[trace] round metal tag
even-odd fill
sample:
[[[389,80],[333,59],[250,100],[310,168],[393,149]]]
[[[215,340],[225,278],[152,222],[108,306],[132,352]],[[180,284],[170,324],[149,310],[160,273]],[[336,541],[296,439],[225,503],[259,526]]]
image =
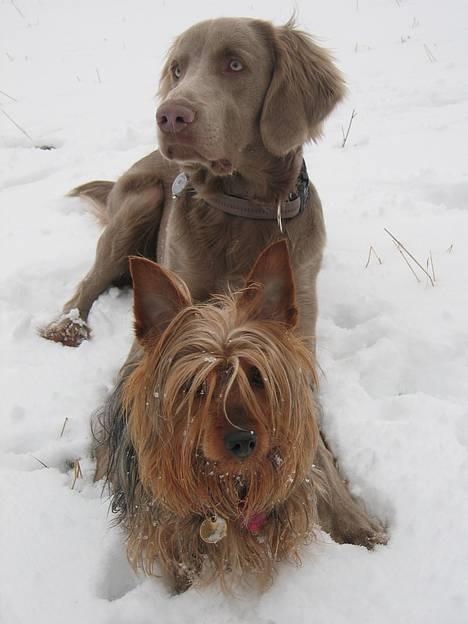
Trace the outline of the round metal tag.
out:
[[[172,193],[174,197],[178,197],[182,192],[186,186],[188,181],[188,178],[185,173],[180,173],[174,180],[172,186]]]
[[[227,535],[227,523],[225,519],[219,516],[214,516],[204,520],[200,526],[199,533],[202,540],[207,543],[216,543],[222,540]]]

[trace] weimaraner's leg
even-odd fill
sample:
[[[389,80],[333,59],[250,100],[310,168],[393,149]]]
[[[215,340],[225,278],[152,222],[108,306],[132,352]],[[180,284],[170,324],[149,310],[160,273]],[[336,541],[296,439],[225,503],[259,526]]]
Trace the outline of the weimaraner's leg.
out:
[[[76,346],[89,337],[90,331],[87,321],[91,307],[100,294],[112,285],[115,280],[128,275],[128,256],[141,254],[149,244],[153,245],[153,253],[156,253],[157,237],[163,201],[163,189],[159,181],[154,180],[152,184],[147,181],[146,185],[135,190],[119,190],[118,183],[109,197],[109,202],[121,200],[118,210],[108,210],[113,215],[98,241],[94,265],[78,286],[73,296],[64,306],[61,317],[40,330],[41,335],[46,338],[70,346]]]
[[[327,447],[321,435],[320,437],[316,465],[320,470],[326,483],[327,495],[320,498],[319,503],[319,516],[322,529],[330,534],[334,541],[341,543],[347,543],[366,546],[369,550],[377,544],[385,544],[388,539],[384,528],[377,519],[369,516],[362,505],[351,496],[346,483],[339,474],[333,455]]]

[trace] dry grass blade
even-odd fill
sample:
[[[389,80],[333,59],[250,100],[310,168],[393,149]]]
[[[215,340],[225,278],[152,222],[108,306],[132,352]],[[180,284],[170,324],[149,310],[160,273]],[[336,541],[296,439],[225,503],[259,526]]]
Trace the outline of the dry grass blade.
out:
[[[72,484],[71,489],[74,489],[76,482],[78,478],[83,478],[80,462],[79,460],[75,460],[73,463],[73,473],[74,479]]]
[[[412,259],[428,278],[432,286],[435,285],[433,280],[431,276],[428,272],[414,256],[411,252],[409,252],[407,248],[386,228],[384,228],[385,231],[392,239],[397,245],[401,254],[406,253],[408,257]],[[409,264],[407,260],[408,266]]]
[[[32,457],[44,467],[47,468],[49,468],[43,461],[38,458],[34,456]]]
[[[69,419],[67,416],[64,421],[62,429],[59,437],[60,439],[62,438],[67,424]]]
[[[1,90],[0,89],[0,94],[4,95],[6,97],[15,102],[18,102],[18,100],[11,96],[7,93]]]
[[[25,19],[25,15],[24,14],[21,10],[16,4],[14,1],[15,0],[10,0],[10,2],[11,4],[22,18]]]
[[[435,284],[436,280],[435,270],[434,265],[432,253],[431,249],[430,252],[429,258],[431,271],[434,284]]]
[[[447,250],[447,253],[451,254],[453,250],[454,244],[451,244]]]
[[[28,133],[26,130],[25,130],[2,109],[1,110],[1,111],[13,125],[29,139],[33,145],[35,147],[35,143],[33,139]]]
[[[437,58],[434,55],[430,49],[427,44],[424,44],[425,51],[428,58],[431,63],[437,62]]]
[[[350,131],[353,120],[357,115],[357,114],[354,109],[353,109],[348,126],[346,133],[344,131],[343,127],[340,129],[342,129],[343,141],[341,147],[344,148],[346,144]]]
[[[392,241],[396,247],[398,251],[410,269],[417,281],[420,282],[420,280],[413,268],[404,254],[402,249],[398,243],[394,241]]]
[[[372,247],[370,247],[369,250],[368,257],[365,267],[367,269],[369,265],[371,257],[371,253]]]
[[[369,268],[367,267],[369,266],[372,254],[373,254],[378,261],[380,265],[382,264],[382,260],[381,259],[376,252],[373,246],[370,246],[369,251],[367,262],[365,266],[365,268]]]

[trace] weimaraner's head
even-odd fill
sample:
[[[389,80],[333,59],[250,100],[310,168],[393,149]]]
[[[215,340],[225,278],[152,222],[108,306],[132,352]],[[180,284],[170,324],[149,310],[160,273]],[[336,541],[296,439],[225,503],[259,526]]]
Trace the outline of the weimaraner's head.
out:
[[[178,37],[169,52],[160,83],[161,103],[157,111],[158,133],[161,153],[166,157],[180,162],[206,165],[214,174],[225,175],[241,168],[244,154],[266,150],[274,156],[283,156],[308,141],[319,137],[322,122],[344,95],[344,83],[328,52],[316,45],[308,35],[295,29],[292,23],[277,28],[268,22],[246,18],[220,18],[196,24]]]

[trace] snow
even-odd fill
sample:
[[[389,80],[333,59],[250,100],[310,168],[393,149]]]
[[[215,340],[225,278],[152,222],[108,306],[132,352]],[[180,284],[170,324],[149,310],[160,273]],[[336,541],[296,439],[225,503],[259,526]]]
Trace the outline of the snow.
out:
[[[241,0],[224,10],[218,2],[170,3],[163,0],[100,0],[3,0],[0,4],[0,259],[1,263],[0,624],[84,624],[212,623],[247,624],[463,623],[468,621],[468,334],[468,160],[465,153],[468,134],[468,7],[464,0],[320,0],[291,3]],[[193,22],[222,14],[256,16],[283,23],[296,5],[300,24],[333,50],[349,84],[349,96],[327,122],[323,141],[306,149],[308,169],[323,201],[328,231],[328,244],[319,286],[318,356],[322,371],[323,426],[351,486],[389,526],[390,544],[371,553],[360,547],[333,544],[327,537],[303,551],[303,567],[282,566],[273,588],[263,595],[248,593],[226,598],[214,586],[172,598],[158,580],[133,575],[126,561],[123,535],[109,523],[108,501],[101,497],[101,485],[92,483],[93,465],[89,457],[89,416],[107,395],[132,339],[130,292],[113,289],[99,298],[90,317],[94,337],[75,350],[40,339],[35,330],[54,317],[92,261],[99,227],[80,200],[63,197],[72,186],[96,178],[113,179],[155,146],[154,114],[158,75],[169,41]],[[417,281],[384,228],[396,236],[424,267],[432,253],[436,281],[434,288],[419,268]],[[353,110],[357,111],[344,149],[340,144]],[[25,137],[6,114],[31,136]],[[83,476],[77,478],[77,459]]]

